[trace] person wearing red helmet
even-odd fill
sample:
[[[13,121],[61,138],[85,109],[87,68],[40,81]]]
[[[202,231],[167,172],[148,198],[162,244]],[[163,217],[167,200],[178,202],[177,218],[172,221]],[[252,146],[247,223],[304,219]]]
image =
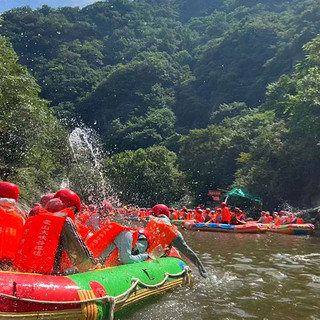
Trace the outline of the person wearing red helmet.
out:
[[[222,210],[219,206],[217,209],[216,207],[215,221],[214,219],[215,223],[222,223]]]
[[[95,233],[86,243],[100,263],[109,267],[121,264],[130,264],[144,261],[149,258],[149,255],[145,252],[148,246],[147,239],[143,233],[137,229],[132,229],[112,222]]]
[[[45,209],[40,210],[38,215],[28,219],[26,224],[24,230],[18,253],[14,262],[15,267],[20,271],[58,274],[64,272],[65,268],[75,266],[82,271],[86,271],[98,263],[94,258],[92,253],[85,244],[80,233],[80,230],[75,221],[74,211],[77,212],[80,208],[80,199],[72,190],[64,189],[57,192],[54,198],[50,200],[46,203]],[[63,263],[63,257],[65,257],[65,263]]]
[[[210,221],[212,218],[210,214],[211,211],[210,208],[206,208],[206,210],[204,212],[202,217],[204,222],[206,223]]]
[[[113,206],[109,201],[103,200],[100,204],[97,210],[93,212],[92,213],[88,219],[84,222],[84,225],[89,228],[94,232],[96,232],[111,222],[110,221],[108,217],[110,213],[113,209]]]
[[[188,245],[185,241],[182,235],[171,223],[167,213],[169,211],[168,207],[162,204],[158,204],[152,208],[153,216],[147,217],[146,221],[147,225],[145,229],[149,231],[151,230],[156,232],[161,233],[161,235],[153,234],[149,232],[149,249],[157,248],[158,243],[160,243],[165,251],[169,247],[173,246],[179,250],[183,254],[193,262],[198,268],[200,275],[205,278],[207,277],[207,272],[205,268],[200,260],[196,254]]]
[[[228,208],[226,202],[222,202],[221,204],[222,218],[222,224],[230,224],[231,220],[231,213],[229,207]]]
[[[14,258],[18,248],[22,234],[22,232],[25,221],[20,211],[16,207],[16,203],[19,197],[20,192],[18,186],[13,183],[7,182],[0,182],[0,217],[1,215],[0,224],[0,254],[1,268],[6,268],[12,264]]]
[[[40,200],[40,205],[44,208],[46,205],[51,199],[55,198],[55,193],[48,193],[44,195],[43,195]]]
[[[47,193],[41,197],[40,202],[35,204],[35,205],[30,211],[28,215],[28,218],[38,215],[41,209],[45,208],[46,204],[52,199],[54,198],[55,194],[53,193]]]
[[[74,213],[80,213],[81,209],[81,201],[79,197],[76,193],[71,190],[67,189],[60,189],[54,196],[54,198],[58,198],[64,203],[66,207],[72,207],[74,211]]]

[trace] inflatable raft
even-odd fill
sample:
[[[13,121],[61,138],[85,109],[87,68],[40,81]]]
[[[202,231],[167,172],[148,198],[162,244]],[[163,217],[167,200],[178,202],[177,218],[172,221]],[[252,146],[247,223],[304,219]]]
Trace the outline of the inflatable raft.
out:
[[[238,225],[234,225],[214,223],[197,223],[190,221],[185,221],[181,223],[182,227],[188,230],[199,231],[221,232],[240,233],[262,233],[266,232],[268,228],[265,225],[253,222],[245,223],[247,224]]]
[[[314,225],[309,223],[310,224],[297,224],[277,225],[269,225],[268,230],[268,231],[273,232],[281,233],[285,234],[300,235],[307,235],[311,234],[314,230]]]
[[[86,320],[113,319],[113,314],[118,311],[147,298],[178,286],[183,283],[189,283],[190,272],[185,262],[178,257],[167,257],[154,260],[111,268],[106,268],[88,272],[66,276],[59,276],[35,274],[30,274],[0,271],[0,319],[50,319]]]

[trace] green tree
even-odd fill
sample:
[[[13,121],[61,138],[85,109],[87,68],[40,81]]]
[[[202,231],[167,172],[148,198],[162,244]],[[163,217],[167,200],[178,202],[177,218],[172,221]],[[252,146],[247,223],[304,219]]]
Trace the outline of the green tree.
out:
[[[110,73],[106,79],[96,88],[94,92],[84,99],[79,104],[78,109],[85,121],[91,123],[95,123],[102,133],[107,132],[112,120],[120,118],[121,122],[126,121],[133,116],[143,116],[150,108],[157,109],[173,106],[175,92],[174,88],[183,82],[187,82],[190,76],[189,71],[183,68],[177,63],[166,53],[150,53],[146,52],[139,55],[130,63],[126,65],[117,65]]]
[[[158,203],[163,203],[170,205],[175,203],[185,197],[188,192],[186,186],[185,175],[178,169],[177,162],[177,155],[164,147],[152,147],[145,149],[139,149],[135,151],[127,151],[115,155],[105,160],[105,175],[110,178],[111,184],[123,202],[135,205],[150,207]]]
[[[118,153],[127,150],[135,150],[141,148],[145,148],[157,145],[165,141],[174,134],[175,116],[171,110],[167,108],[160,109],[150,109],[145,116],[139,117],[132,117],[123,125],[119,119],[114,120],[111,125],[111,130],[106,134],[105,143],[108,150],[113,150]]]
[[[28,73],[26,69],[17,63],[18,58],[11,46],[5,38],[0,38],[0,142],[1,158],[0,162],[1,166],[0,174],[2,179],[15,181],[22,189],[22,197],[28,198],[28,200],[35,200],[36,196],[51,186],[56,185],[55,177],[62,174],[64,168],[68,161],[66,143],[67,135],[65,130],[58,121],[52,112],[47,107],[47,103],[39,98],[40,88],[36,83],[34,78]]]

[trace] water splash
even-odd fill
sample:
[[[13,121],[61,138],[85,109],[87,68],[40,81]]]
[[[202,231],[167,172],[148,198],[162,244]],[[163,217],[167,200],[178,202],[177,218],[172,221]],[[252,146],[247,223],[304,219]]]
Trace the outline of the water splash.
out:
[[[119,206],[120,202],[117,196],[114,192],[109,182],[104,176],[101,163],[105,155],[102,148],[102,144],[98,135],[94,130],[84,127],[78,127],[73,130],[69,136],[69,142],[73,155],[76,166],[70,174],[70,184],[80,191],[81,196],[85,198],[92,198],[92,202],[100,202],[104,200],[107,200]]]

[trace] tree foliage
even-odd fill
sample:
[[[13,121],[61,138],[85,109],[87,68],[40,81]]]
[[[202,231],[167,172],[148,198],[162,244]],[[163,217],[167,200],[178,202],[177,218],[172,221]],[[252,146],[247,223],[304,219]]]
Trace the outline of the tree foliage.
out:
[[[180,200],[187,195],[185,176],[178,168],[177,163],[177,157],[174,153],[163,147],[158,146],[145,149],[139,149],[135,151],[126,151],[113,156],[105,161],[105,173],[110,179],[115,191],[117,191],[121,200],[126,203],[149,207],[159,203],[163,203],[172,204]]]
[[[22,188],[22,196],[34,199],[37,192],[42,192],[43,189],[49,189],[56,184],[54,178],[62,174],[64,166],[67,165],[66,132],[54,115],[47,107],[47,103],[38,97],[40,89],[35,80],[27,71],[25,67],[23,67],[17,63],[18,58],[11,46],[5,38],[0,38],[0,121],[1,179],[4,179],[16,181]]]
[[[0,103],[2,116],[0,146],[5,152],[1,159],[1,178],[18,179],[43,186],[50,180],[58,179],[63,171],[76,172],[66,159],[66,131],[55,116],[81,119],[87,125],[96,129],[101,136],[105,150],[113,156],[107,161],[106,171],[126,202],[148,204],[161,201],[175,202],[183,195],[178,190],[177,182],[180,178],[184,192],[186,182],[198,201],[202,201],[210,188],[240,186],[260,196],[272,207],[284,201],[305,206],[313,204],[320,191],[317,176],[320,172],[319,163],[319,147],[320,41],[318,36],[320,25],[320,11],[318,0],[259,1],[247,0],[192,1],[188,0],[111,0],[98,2],[84,8],[51,8],[47,6],[34,10],[28,7],[22,7],[2,13],[1,34],[10,40],[17,56],[5,39],[1,37],[0,72]],[[163,181],[172,181],[171,189]]]

